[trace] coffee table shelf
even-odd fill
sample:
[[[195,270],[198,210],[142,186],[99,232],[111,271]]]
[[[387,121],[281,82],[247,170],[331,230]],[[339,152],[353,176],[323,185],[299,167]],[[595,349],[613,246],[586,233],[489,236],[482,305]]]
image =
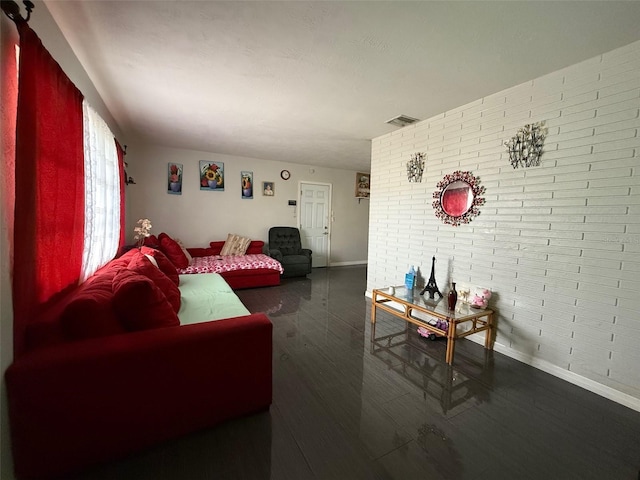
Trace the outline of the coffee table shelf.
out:
[[[489,309],[475,309],[459,301],[454,310],[448,310],[446,299],[433,300],[420,295],[416,289],[408,289],[403,286],[394,288],[392,293],[387,289],[374,289],[372,293],[371,330],[371,340],[375,340],[376,313],[378,309],[384,310],[392,315],[436,334],[447,338],[446,363],[450,365],[454,362],[455,340],[480,332],[485,332],[485,349],[493,349],[493,322],[494,312]],[[447,331],[437,328],[429,323],[429,318],[442,320],[448,322],[448,327]],[[467,329],[457,328],[462,325],[466,325]]]

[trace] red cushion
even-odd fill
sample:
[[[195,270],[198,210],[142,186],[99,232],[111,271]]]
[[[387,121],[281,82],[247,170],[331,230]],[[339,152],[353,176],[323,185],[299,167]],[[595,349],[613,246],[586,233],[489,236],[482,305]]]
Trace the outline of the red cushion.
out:
[[[158,246],[159,244],[159,240],[155,235],[151,235],[147,237],[146,236],[143,242],[143,245],[148,246]]]
[[[189,264],[188,260],[182,249],[178,243],[166,234],[161,234],[159,238],[160,242],[160,250],[166,255],[176,268],[186,268]]]
[[[123,254],[119,257],[112,260],[98,270],[93,276],[99,276],[109,272],[113,276],[118,271],[123,268],[126,268],[128,264],[133,257],[137,252],[137,248],[129,250]]]
[[[259,254],[263,253],[264,242],[260,241],[252,240],[246,252],[246,254]]]
[[[210,242],[210,247],[213,251],[212,255],[219,255],[225,243],[225,241],[213,241],[215,242]]]
[[[114,301],[115,309],[121,321],[126,329],[132,331],[174,326],[179,326],[179,320],[170,303],[160,289],[147,277],[130,270],[126,269],[121,271],[114,277],[113,282]]]
[[[143,246],[140,251],[144,254],[154,257],[159,268],[176,286],[179,285],[179,276],[177,272],[176,268],[170,260],[159,250],[158,250]]]
[[[164,294],[176,313],[179,311],[181,300],[180,291],[176,285],[157,267],[142,253],[138,252],[133,258],[129,264],[128,269],[145,276],[151,279],[154,283]]]
[[[82,285],[67,305],[61,315],[60,321],[65,337],[75,340],[112,335],[126,332],[115,313],[113,304],[114,296],[112,289],[112,276],[108,274],[95,276]]]

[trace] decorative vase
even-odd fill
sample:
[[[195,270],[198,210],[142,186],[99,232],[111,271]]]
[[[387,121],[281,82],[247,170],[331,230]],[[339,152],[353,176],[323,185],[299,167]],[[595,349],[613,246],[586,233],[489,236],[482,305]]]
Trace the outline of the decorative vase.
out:
[[[214,180],[208,180],[208,184],[209,188],[213,189],[217,188],[217,182],[214,178]]]
[[[448,295],[448,307],[451,311],[455,310],[455,308],[457,301],[457,294],[455,286],[456,286],[455,282],[452,282],[452,287],[449,292]]]
[[[170,190],[173,192],[179,192],[180,190],[180,183],[178,182],[170,182]]]
[[[246,197],[251,197],[252,195],[252,188],[246,188],[244,189],[243,190],[243,196]]]

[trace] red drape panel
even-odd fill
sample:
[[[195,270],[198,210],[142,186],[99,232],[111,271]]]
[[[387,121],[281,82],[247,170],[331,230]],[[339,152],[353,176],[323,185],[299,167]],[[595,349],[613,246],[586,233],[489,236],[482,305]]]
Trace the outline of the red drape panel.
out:
[[[13,249],[13,234],[15,190],[15,135],[18,87],[17,74],[16,47],[19,41],[17,33],[9,19],[2,15],[0,31],[1,39],[0,44],[1,48],[0,57],[1,64],[0,73],[0,96],[1,112],[0,123],[2,152],[0,159],[0,195],[2,218],[2,226],[7,235],[6,248],[2,249],[2,257],[3,276],[11,270]],[[2,240],[5,240],[4,231]]]
[[[16,135],[16,172],[13,299],[14,303],[14,345],[16,357],[24,350],[24,335],[26,326],[56,294],[77,283],[81,268],[84,231],[84,174],[82,94],[72,83],[26,23],[19,24],[20,49],[18,108]]]
[[[125,244],[125,211],[126,213],[125,204],[126,199],[125,192],[125,188],[126,182],[124,166],[124,151],[118,141],[115,140],[118,157],[120,185],[120,238],[118,251],[120,251]]]

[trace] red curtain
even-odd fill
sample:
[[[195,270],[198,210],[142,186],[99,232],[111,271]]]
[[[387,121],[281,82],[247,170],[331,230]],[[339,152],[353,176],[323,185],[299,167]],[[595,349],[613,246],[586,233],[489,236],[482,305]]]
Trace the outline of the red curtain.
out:
[[[16,48],[19,42],[18,36],[10,20],[2,15],[0,31],[1,39],[0,44],[1,48],[0,57],[1,64],[0,73],[0,102],[2,106],[0,110],[0,123],[2,152],[0,156],[0,194],[2,218],[2,226],[6,233],[6,249],[2,249],[3,260],[5,260],[4,254],[8,254],[6,266],[3,262],[3,267],[11,269],[13,249],[13,233],[15,186],[15,137],[17,102],[18,86],[17,77]],[[1,233],[3,241],[5,233]]]
[[[81,268],[84,231],[84,180],[82,95],[43,46],[40,40],[27,23],[20,23],[20,49],[18,107],[16,134],[14,261],[13,293],[14,307],[14,352],[16,356],[23,352],[26,326],[55,295],[77,284]]]
[[[126,212],[125,205],[125,190],[126,180],[124,166],[124,151],[119,142],[115,139],[119,167],[120,189],[120,238],[118,251],[120,252],[125,244],[125,216]]]

